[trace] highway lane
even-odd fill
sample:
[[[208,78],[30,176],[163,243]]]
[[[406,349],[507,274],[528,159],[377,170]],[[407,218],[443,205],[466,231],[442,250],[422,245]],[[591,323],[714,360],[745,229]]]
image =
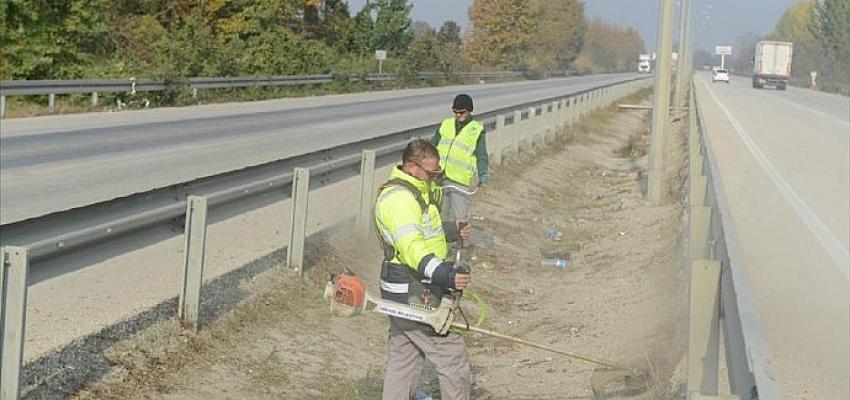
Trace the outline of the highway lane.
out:
[[[383,135],[407,128],[432,124],[448,116],[452,97],[459,92],[469,92],[476,101],[476,113],[535,100],[557,96],[599,85],[633,78],[635,74],[619,74],[485,85],[472,85],[343,95],[129,112],[58,116],[3,120],[0,124],[0,223],[5,224],[232,170],[288,157],[357,140]]]
[[[700,74],[696,80],[712,148],[728,199],[748,275],[777,377],[786,399],[825,399],[850,398],[850,238],[850,98],[789,87],[788,92],[751,89],[750,81],[733,77],[732,84],[711,84],[708,75]]]

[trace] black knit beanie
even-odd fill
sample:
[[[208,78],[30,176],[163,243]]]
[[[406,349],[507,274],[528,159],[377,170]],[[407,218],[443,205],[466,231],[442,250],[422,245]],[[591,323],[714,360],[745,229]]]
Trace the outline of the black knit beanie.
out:
[[[473,109],[473,102],[470,96],[466,94],[460,94],[455,97],[453,102],[452,109],[457,110],[466,110],[472,113]]]

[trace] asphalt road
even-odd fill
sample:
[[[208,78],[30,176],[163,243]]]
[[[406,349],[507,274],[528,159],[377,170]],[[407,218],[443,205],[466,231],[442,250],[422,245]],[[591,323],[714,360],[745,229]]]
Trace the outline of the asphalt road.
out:
[[[707,73],[697,76],[698,93],[704,105],[704,116],[738,236],[743,255],[774,369],[785,399],[850,399],[850,231],[850,98],[791,87],[786,91],[752,89],[750,80],[733,77],[731,84],[711,83]]]
[[[436,123],[450,114],[451,99],[458,93],[467,92],[476,100],[476,113],[540,99],[557,96],[599,85],[633,78],[635,74],[617,74],[485,85],[472,85],[356,94],[125,112],[87,114],[2,120],[0,127],[0,225],[149,190],[358,140],[383,135],[404,129]]]

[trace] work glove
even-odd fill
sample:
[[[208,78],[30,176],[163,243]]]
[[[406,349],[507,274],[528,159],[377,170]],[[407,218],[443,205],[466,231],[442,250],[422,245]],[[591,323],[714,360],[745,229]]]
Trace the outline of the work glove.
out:
[[[482,171],[479,175],[479,186],[484,186],[490,183],[491,179],[491,175],[490,175],[489,171]]]

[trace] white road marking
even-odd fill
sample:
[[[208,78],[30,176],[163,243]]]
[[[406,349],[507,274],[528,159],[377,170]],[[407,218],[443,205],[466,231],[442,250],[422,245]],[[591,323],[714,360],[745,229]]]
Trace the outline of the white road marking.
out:
[[[836,266],[846,279],[850,280],[850,252],[826,226],[794,189],[781,175],[752,140],[740,123],[723,104],[708,85],[704,85],[714,100],[729,119],[737,134],[746,147],[786,200],[792,207],[804,223],[812,232],[831,257]]]
[[[802,105],[791,100],[786,99],[779,97],[775,98],[779,100],[794,106],[799,109],[804,110],[823,117],[833,122],[850,127],[850,122],[841,119],[833,115],[811,108],[805,105]]]

